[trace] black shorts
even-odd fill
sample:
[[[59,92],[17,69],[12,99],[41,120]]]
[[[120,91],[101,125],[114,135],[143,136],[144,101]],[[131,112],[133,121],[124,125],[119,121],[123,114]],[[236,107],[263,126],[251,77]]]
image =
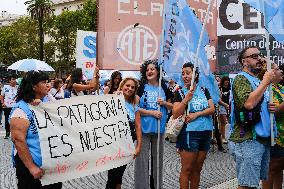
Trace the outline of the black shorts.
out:
[[[38,179],[34,179],[30,172],[29,171],[25,166],[21,159],[20,159],[18,155],[16,155],[14,159],[15,159],[16,175],[18,182],[18,189],[61,189],[62,187],[62,182],[53,184],[50,185],[42,186],[40,180]]]
[[[283,158],[284,156],[284,148],[282,147],[277,144],[275,144],[275,145],[271,147],[270,152],[270,157],[275,158]]]
[[[108,178],[107,182],[106,189],[116,189],[116,185],[121,184],[122,184],[122,178],[125,170],[127,166],[128,165],[124,165],[110,170],[108,172]]]

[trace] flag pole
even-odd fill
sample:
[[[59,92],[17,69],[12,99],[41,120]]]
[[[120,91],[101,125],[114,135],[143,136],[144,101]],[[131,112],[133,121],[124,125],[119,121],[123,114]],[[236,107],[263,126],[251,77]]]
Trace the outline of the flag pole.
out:
[[[161,121],[162,120],[158,119],[158,130],[157,149],[157,171],[157,184],[156,188],[159,189],[160,187],[160,170],[159,172],[160,166],[160,147],[160,142],[161,136],[160,131]],[[163,72],[162,60],[163,52],[163,46],[161,46],[160,49],[160,56],[159,65],[160,71],[159,76],[159,87],[158,98],[160,98],[161,94],[161,88]],[[163,31],[163,29],[165,25],[165,21],[166,13],[165,15],[166,5],[167,1],[165,0],[164,1],[163,12],[162,16],[163,15],[162,33],[161,40],[164,41],[164,35],[165,31]],[[159,104],[158,109],[159,112],[161,108],[161,107]]]
[[[210,12],[214,1],[212,0],[210,0],[208,6],[205,18],[203,22],[203,24],[199,39],[196,53],[195,58],[194,67],[192,73],[192,78],[190,88],[191,91],[193,88],[194,80],[196,73],[196,66],[198,66],[198,58],[200,50],[203,37],[205,29],[205,27],[207,23],[209,16],[209,12]]]
[[[266,60],[267,62],[267,70],[269,71],[271,70],[271,66],[270,55],[271,54],[270,47],[270,36],[268,32],[268,26],[266,22],[267,21],[265,16],[266,14],[264,2],[263,0],[258,0],[260,1],[260,5],[262,10],[264,19],[265,33],[266,43],[265,43],[267,54]],[[271,141],[271,146],[274,146],[274,126],[273,128],[274,114],[272,113],[270,113],[270,123]],[[270,104],[273,101],[272,84],[270,84],[269,87]]]

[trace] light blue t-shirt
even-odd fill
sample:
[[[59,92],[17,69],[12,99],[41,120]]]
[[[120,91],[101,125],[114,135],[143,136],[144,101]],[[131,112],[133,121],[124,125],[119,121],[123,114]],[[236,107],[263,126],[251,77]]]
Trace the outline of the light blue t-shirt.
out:
[[[139,107],[148,110],[158,110],[158,105],[157,101],[159,92],[159,88],[160,87],[147,84],[145,84],[144,88],[144,92],[140,99]],[[152,116],[144,116],[142,115],[141,117],[142,133],[158,133],[158,119]],[[164,133],[165,131],[166,122],[167,118],[167,109],[165,106],[161,106],[160,110],[162,113],[161,123],[160,128],[160,133]],[[161,94],[160,98],[161,98],[166,101],[166,96],[164,91],[161,87]]]
[[[134,122],[135,120],[135,114],[138,110],[138,105],[134,105],[126,101],[125,100],[125,105],[127,113],[129,117],[130,121]]]
[[[209,108],[208,100],[206,97],[205,92],[198,84],[194,92],[194,94],[191,100],[189,101],[188,106],[187,112],[192,113],[193,113],[205,110],[205,109]],[[210,115],[206,116],[200,116],[198,117],[194,120],[188,123],[187,126],[186,131],[201,131],[212,130],[213,128],[213,123],[212,116]],[[185,95],[190,91],[186,88],[184,88],[182,89]]]

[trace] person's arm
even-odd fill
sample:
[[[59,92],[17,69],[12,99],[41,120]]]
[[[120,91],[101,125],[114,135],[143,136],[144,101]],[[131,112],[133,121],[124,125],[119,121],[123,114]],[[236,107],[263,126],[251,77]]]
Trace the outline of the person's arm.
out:
[[[161,119],[162,115],[162,112],[161,112],[157,110],[148,110],[141,108],[139,108],[139,112],[140,112],[142,116],[152,116],[158,119]]]
[[[111,89],[107,86],[105,87],[104,88],[104,94],[108,94],[110,90]]]
[[[0,105],[4,107],[4,93],[5,95],[4,90],[4,86],[1,91],[0,98]]]
[[[274,70],[269,70],[271,71],[268,71],[264,74],[263,79],[258,87],[254,91],[249,94],[248,98],[245,103],[244,106],[246,109],[250,110],[254,108],[259,102],[262,98],[262,97],[266,90],[270,83],[271,84],[273,82],[274,74]]]
[[[137,139],[137,145],[135,151],[134,158],[138,156],[140,154],[142,146],[142,134],[141,123],[141,119],[140,112],[138,111],[136,111],[135,116],[135,127]]]
[[[220,99],[220,102],[219,100],[218,104],[223,106],[227,109],[229,109],[229,105],[228,104],[224,102]]]
[[[214,103],[213,103],[212,99],[209,99],[208,102],[209,107],[202,111],[195,112],[193,113],[189,113],[186,117],[186,121],[184,122],[190,122],[201,116],[206,116],[213,115],[215,111]]]
[[[1,106],[4,102],[4,99],[2,95],[0,95],[0,104]]]
[[[84,85],[85,84],[79,84],[75,83],[74,82],[73,87],[76,92],[84,91],[86,90],[95,89],[97,87],[98,83],[97,83],[99,71],[99,68],[96,66],[95,68],[94,75],[92,79],[88,84]]]
[[[194,92],[193,90],[190,90],[185,96],[183,100],[180,96],[180,95],[175,94],[175,99],[177,99],[173,105],[172,114],[174,119],[176,119],[180,116],[184,114],[186,107],[191,99],[192,99]],[[178,96],[180,97],[177,97]]]
[[[275,112],[277,116],[282,115],[284,112],[284,102],[283,102],[276,107],[276,111]]]
[[[28,169],[35,179],[38,179],[42,177],[44,173],[45,172],[34,163],[31,155],[26,142],[26,137],[27,133],[30,123],[27,119],[13,117],[10,121],[11,131],[12,140],[16,148],[18,154],[20,158],[26,167]]]
[[[173,106],[173,105],[170,100],[170,99],[166,101],[161,98],[157,98],[159,99],[157,101],[160,106],[165,106],[168,110],[172,110]]]

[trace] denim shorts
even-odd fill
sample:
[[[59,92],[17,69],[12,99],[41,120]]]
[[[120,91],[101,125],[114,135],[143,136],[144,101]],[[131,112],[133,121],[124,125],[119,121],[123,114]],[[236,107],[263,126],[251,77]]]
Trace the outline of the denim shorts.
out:
[[[209,130],[205,131],[186,131],[186,127],[183,127],[180,134],[179,134],[176,146],[179,150],[184,150],[189,152],[193,152],[204,151],[208,152],[210,148],[210,144],[212,135],[212,131]]]
[[[275,144],[272,148],[271,146],[270,157],[276,158],[280,158],[284,157],[284,148],[280,146],[277,144]]]
[[[236,163],[237,174],[238,184],[239,186],[248,187],[258,187],[259,185],[260,180],[267,180],[268,176],[270,156],[270,146],[267,146],[262,144],[255,140],[250,140],[240,143],[235,143],[234,148],[234,156]]]

